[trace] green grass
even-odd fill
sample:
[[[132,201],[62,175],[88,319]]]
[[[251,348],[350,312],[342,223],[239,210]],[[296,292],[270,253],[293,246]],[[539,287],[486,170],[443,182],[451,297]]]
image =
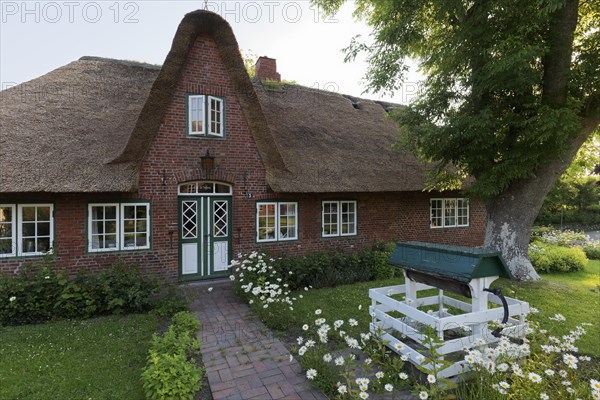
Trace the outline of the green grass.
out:
[[[544,327],[551,324],[561,334],[565,334],[577,324],[584,322],[593,322],[594,326],[587,328],[587,334],[578,342],[580,353],[600,356],[600,278],[600,261],[590,261],[582,272],[555,274],[544,274],[541,281],[533,282],[519,282],[502,279],[496,282],[491,286],[503,288],[504,295],[526,301],[540,310],[538,317]],[[404,283],[402,278],[388,280],[368,282],[310,291],[295,294],[301,294],[305,297],[294,304],[294,311],[285,314],[287,329],[294,334],[300,334],[302,324],[313,324],[317,317],[313,312],[317,309],[322,309],[321,317],[326,318],[330,324],[337,319],[356,318],[359,322],[359,327],[366,333],[370,319],[368,312],[369,301],[368,288],[389,286]],[[558,313],[563,314],[568,320],[559,324],[546,318]],[[358,309],[361,304],[363,309]]]
[[[145,399],[140,381],[141,369],[144,365],[152,334],[158,327],[159,322],[157,318],[148,314],[135,315],[102,317],[88,320],[62,321],[43,324],[0,328],[0,399],[6,400],[21,399],[33,400],[62,399],[125,399],[130,400]]]
[[[547,321],[552,323],[554,327],[558,328],[558,333],[565,334],[577,324],[584,322],[594,323],[592,327],[586,328],[587,333],[579,342],[579,352],[600,357],[600,260],[590,260],[583,271],[567,273],[541,274],[541,281],[533,282],[516,282],[503,279],[493,286],[502,288],[505,295],[528,301],[533,306],[540,310],[538,319],[543,324]],[[563,314],[568,321],[560,323],[556,323],[547,319],[557,313]]]

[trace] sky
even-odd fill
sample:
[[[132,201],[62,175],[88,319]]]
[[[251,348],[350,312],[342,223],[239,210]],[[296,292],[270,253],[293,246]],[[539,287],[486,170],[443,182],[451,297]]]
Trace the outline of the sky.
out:
[[[352,95],[407,104],[415,95],[421,75],[413,69],[402,90],[392,96],[381,96],[377,94],[365,94],[364,76],[368,68],[364,58],[345,64],[342,49],[348,46],[352,37],[356,35],[369,38],[370,28],[352,17],[353,3],[348,1],[334,18],[324,18],[316,7],[311,6],[308,0],[258,1],[245,0],[239,1],[78,1],[74,0],[25,2],[0,0],[0,81],[2,89],[33,79],[84,56],[95,56],[140,61],[156,64],[162,64],[169,50],[177,27],[187,12],[205,8],[219,14],[230,23],[242,51],[275,58],[282,79],[293,80],[302,85]]]

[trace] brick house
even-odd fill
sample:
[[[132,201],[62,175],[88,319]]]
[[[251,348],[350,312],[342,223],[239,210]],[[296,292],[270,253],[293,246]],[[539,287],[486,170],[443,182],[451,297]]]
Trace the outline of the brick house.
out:
[[[377,242],[413,240],[469,245],[482,245],[486,215],[485,206],[454,194],[423,192],[425,167],[408,154],[390,148],[397,139],[396,127],[385,115],[395,105],[280,83],[275,61],[262,56],[257,63],[257,78],[249,79],[230,25],[215,13],[198,11],[186,15],[178,28],[171,50],[162,66],[118,60],[85,57],[31,81],[0,92],[0,271],[11,272],[51,251],[60,266],[73,272],[79,269],[100,270],[119,260],[138,264],[167,281],[203,279],[227,274],[227,267],[233,255],[257,249],[296,254],[332,248],[356,249]]]

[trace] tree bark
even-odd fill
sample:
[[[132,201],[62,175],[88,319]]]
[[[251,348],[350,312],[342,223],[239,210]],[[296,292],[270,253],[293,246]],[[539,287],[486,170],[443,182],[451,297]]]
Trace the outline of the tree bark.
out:
[[[538,169],[538,173],[529,180],[516,182],[488,203],[488,215],[484,243],[484,247],[495,249],[501,252],[515,278],[521,280],[538,280],[539,276],[528,259],[528,247],[531,228],[547,194],[557,180],[571,163],[578,150],[591,133],[598,128],[598,118],[583,119],[581,130],[571,143],[568,150],[559,158]]]

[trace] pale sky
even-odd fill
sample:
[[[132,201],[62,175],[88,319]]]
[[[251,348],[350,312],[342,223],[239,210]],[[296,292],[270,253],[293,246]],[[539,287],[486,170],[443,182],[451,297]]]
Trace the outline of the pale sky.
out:
[[[1,89],[30,80],[86,55],[140,61],[156,64],[162,64],[170,48],[172,40],[179,23],[187,12],[206,7],[204,1],[78,1],[74,0],[25,2],[0,0],[0,77]],[[206,8],[219,14],[230,23],[241,49],[277,59],[278,70],[284,79],[293,80],[302,85],[368,98],[389,100],[399,103],[407,103],[415,94],[420,75],[413,71],[403,90],[392,97],[383,97],[376,94],[362,94],[365,88],[362,81],[367,68],[365,62],[344,63],[342,49],[348,46],[352,37],[358,34],[368,38],[370,30],[364,23],[355,21],[352,16],[353,3],[346,4],[337,16],[327,20],[307,0],[283,1],[209,1]]]

